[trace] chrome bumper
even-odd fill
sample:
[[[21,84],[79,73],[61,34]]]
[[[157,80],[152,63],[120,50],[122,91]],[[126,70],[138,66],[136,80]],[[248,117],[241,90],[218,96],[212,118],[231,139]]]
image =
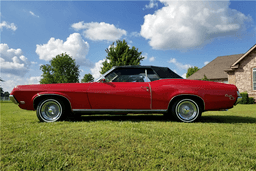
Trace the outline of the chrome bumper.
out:
[[[15,95],[9,95],[10,100],[15,104],[19,104],[15,97],[13,96]]]

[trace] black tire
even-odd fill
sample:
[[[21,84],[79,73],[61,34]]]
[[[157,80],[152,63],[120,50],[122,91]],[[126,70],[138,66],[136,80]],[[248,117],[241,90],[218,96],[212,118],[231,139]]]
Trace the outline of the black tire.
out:
[[[54,122],[62,120],[66,118],[67,117],[67,113],[66,108],[64,102],[57,98],[51,98],[47,99],[44,99],[38,104],[36,112],[38,119],[42,122]]]
[[[172,117],[176,119],[177,121],[186,122],[194,122],[200,119],[202,112],[202,107],[194,100],[187,98],[185,99],[180,99],[175,102],[171,108],[171,113]]]

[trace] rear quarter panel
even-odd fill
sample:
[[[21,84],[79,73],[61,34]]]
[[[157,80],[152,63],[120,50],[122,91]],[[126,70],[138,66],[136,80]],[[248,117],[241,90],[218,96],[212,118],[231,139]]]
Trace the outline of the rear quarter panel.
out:
[[[169,104],[170,100],[177,96],[184,95],[194,95],[199,97],[204,100],[205,106],[205,110],[212,110],[225,109],[232,108],[236,100],[237,96],[237,90],[236,86],[227,84],[213,82],[207,81],[199,81],[183,79],[166,79],[164,80],[160,80],[151,82],[152,96],[152,109],[167,109]],[[232,96],[234,98],[229,98]]]

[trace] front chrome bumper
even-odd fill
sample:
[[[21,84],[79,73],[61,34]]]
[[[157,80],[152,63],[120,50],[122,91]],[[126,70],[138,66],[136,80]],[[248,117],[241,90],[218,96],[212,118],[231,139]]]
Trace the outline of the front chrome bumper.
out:
[[[10,100],[15,104],[19,104],[15,97],[13,96],[15,95],[9,95]]]

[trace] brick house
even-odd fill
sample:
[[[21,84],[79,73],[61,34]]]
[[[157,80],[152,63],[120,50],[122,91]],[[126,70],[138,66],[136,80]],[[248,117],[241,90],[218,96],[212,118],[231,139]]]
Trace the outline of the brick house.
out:
[[[203,78],[205,74],[205,76],[212,81],[225,83],[232,84],[236,85],[240,92],[244,92],[247,91],[249,95],[249,97],[253,97],[256,101],[256,44],[251,48],[246,52],[247,53],[242,54],[223,56],[218,57],[209,63],[201,69],[189,77],[187,78],[190,79],[195,80],[199,80]]]

